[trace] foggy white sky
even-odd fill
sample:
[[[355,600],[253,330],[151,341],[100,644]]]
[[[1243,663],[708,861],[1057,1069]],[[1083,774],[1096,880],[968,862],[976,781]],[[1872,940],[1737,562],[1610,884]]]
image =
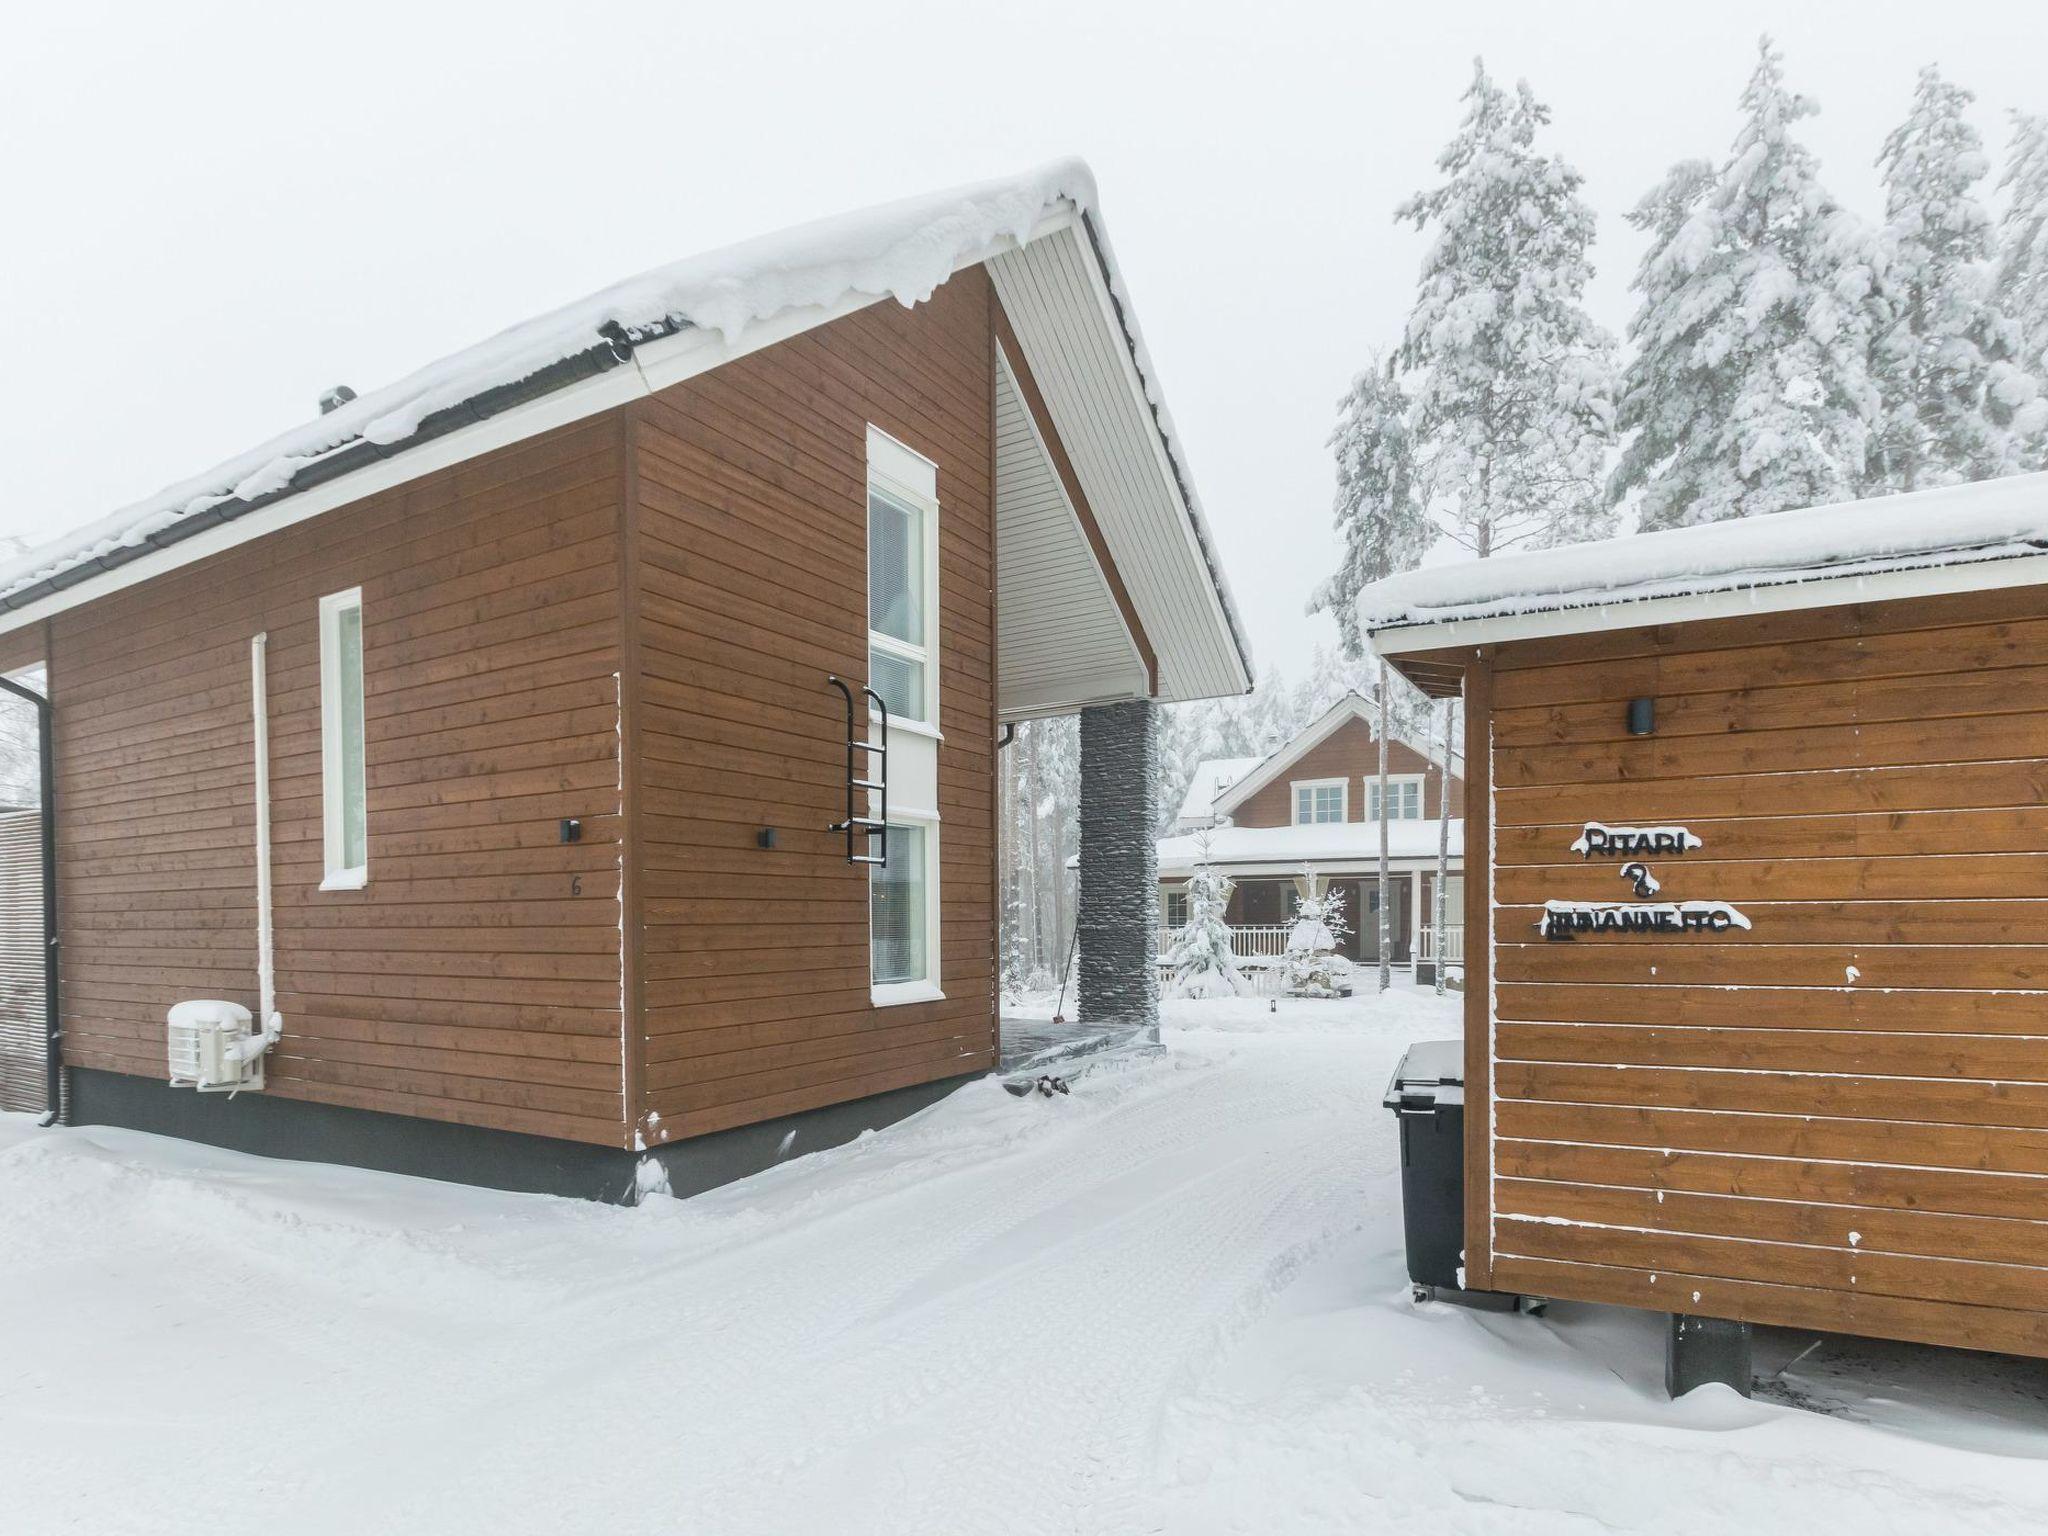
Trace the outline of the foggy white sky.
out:
[[[1823,105],[1807,133],[1836,192],[1875,214],[1874,154],[1928,60],[1979,94],[1977,121],[1998,152],[2009,106],[2048,112],[2048,6],[1950,3],[1559,3],[1138,5],[1062,0],[1002,8],[870,0],[826,5],[566,4],[113,7],[77,2],[14,16],[0,69],[0,530],[41,541],[305,419],[328,384],[368,386],[643,267],[832,211],[1080,153],[1094,164],[1113,236],[1260,658],[1296,674],[1333,626],[1300,610],[1334,557],[1326,434],[1336,398],[1368,353],[1399,335],[1421,247],[1390,211],[1431,177],[1476,52],[1502,77],[1527,76],[1557,113],[1551,139],[1584,169],[1602,225],[1595,313],[1619,332],[1637,245],[1620,216],[1675,158],[1724,152],[1758,32],[1770,29],[1787,51],[1791,82]]]

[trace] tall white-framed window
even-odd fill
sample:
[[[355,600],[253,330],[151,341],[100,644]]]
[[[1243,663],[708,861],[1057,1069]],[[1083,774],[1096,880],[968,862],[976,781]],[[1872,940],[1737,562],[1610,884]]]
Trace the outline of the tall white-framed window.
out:
[[[1340,823],[1348,820],[1348,781],[1340,778],[1291,782],[1294,824]]]
[[[893,724],[906,721],[916,728],[936,731],[939,721],[937,649],[939,511],[935,463],[871,425],[868,430],[868,475],[869,683],[884,700]]]
[[[888,828],[871,845],[887,854],[885,866],[870,866],[870,945],[871,1001],[878,1007],[940,999],[941,924],[937,755],[940,743],[937,464],[871,424],[867,431],[869,682],[889,709]],[[870,815],[879,814],[879,797],[870,795]]]
[[[884,838],[887,849],[886,864],[870,867],[870,930],[871,1002],[878,1007],[943,998],[939,980],[939,826],[936,818],[892,818]]]
[[[361,590],[354,588],[321,598],[319,607],[324,868],[322,890],[362,888],[367,882],[367,794]]]
[[[1367,795],[1367,821],[1421,819],[1423,815],[1423,775],[1410,775],[1389,775],[1387,780],[1388,814],[1382,818],[1379,779],[1375,774],[1365,779]]]

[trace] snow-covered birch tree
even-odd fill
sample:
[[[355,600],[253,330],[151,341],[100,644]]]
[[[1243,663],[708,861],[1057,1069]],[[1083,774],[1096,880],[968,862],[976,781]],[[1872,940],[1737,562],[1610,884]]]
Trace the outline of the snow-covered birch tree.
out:
[[[2039,380],[2048,381],[2048,117],[2015,113],[2010,153],[2000,183],[2009,200],[2000,223],[1994,293],[1995,304],[2018,326],[2021,336],[2021,363]],[[2029,468],[2048,468],[2048,434],[2043,434],[2028,457]]]
[[[1679,164],[1628,216],[1653,238],[1632,285],[1640,300],[1627,332],[1636,349],[1624,375],[1617,425],[1630,436],[1609,486],[1616,502],[1640,491],[1643,529],[1683,526],[1843,499],[1860,484],[1875,396],[1868,374],[1868,308],[1877,253],[1875,234],[1826,193],[1815,157],[1792,134],[1818,107],[1785,86],[1781,56],[1767,39],[1741,100],[1742,124],[1729,156],[1715,168],[1696,161]]]
[[[1874,320],[1869,359],[1878,401],[1862,489],[1868,493],[1904,491],[2013,473],[2048,413],[2039,382],[2025,361],[2022,327],[1999,307],[1992,264],[1995,223],[1976,190],[1990,170],[1980,136],[1964,115],[1973,95],[1928,67],[1920,71],[1909,116],[1888,137],[1879,158],[1886,198],[1883,257],[1872,305]]]
[[[1436,160],[1445,181],[1405,202],[1395,214],[1430,236],[1399,359],[1408,393],[1417,479],[1425,506],[1440,513],[1450,534],[1482,558],[1515,544],[1546,546],[1601,536],[1614,525],[1600,487],[1613,415],[1613,342],[1583,308],[1596,220],[1580,193],[1583,177],[1562,156],[1537,150],[1535,138],[1552,116],[1524,81],[1509,91],[1492,80],[1478,61],[1460,129]]]
[[[1438,536],[1417,488],[1414,443],[1409,424],[1410,402],[1388,360],[1377,359],[1356,378],[1340,403],[1337,422],[1329,440],[1335,459],[1337,485],[1333,517],[1345,544],[1338,570],[1314,590],[1307,612],[1328,611],[1337,623],[1345,654],[1356,657],[1363,650],[1356,600],[1363,586],[1418,564]]]

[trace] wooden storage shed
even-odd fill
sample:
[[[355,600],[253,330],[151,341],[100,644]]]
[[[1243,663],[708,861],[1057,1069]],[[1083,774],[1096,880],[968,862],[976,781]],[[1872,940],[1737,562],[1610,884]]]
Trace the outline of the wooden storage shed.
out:
[[[1478,1288],[2048,1357],[2048,476],[2036,475],[1413,573],[1363,595],[1373,646],[1429,693],[1464,693],[1468,752],[1466,1278]]]
[[[640,1154],[655,1153],[680,1189],[700,1186],[907,1113],[997,1060],[996,777],[1004,727],[1017,719],[1243,691],[1250,667],[1083,165],[1069,163],[834,219],[659,269],[524,324],[363,397],[336,389],[312,422],[0,571],[0,669],[45,662],[53,707],[62,1048],[71,1115],[279,1152],[597,1196],[629,1193]],[[166,1011],[198,999],[230,1006],[179,1026]]]

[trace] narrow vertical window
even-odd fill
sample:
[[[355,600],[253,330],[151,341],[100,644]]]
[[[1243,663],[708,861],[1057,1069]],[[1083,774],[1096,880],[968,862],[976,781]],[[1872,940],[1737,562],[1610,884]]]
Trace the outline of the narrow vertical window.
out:
[[[870,429],[867,497],[869,648],[869,682],[883,698],[893,718],[937,727],[936,686],[933,663],[937,526],[936,467],[886,435]]]
[[[367,798],[361,589],[352,589],[320,599],[321,723],[325,873],[322,889],[361,888],[367,881]]]
[[[872,981],[877,986],[899,985],[926,981],[930,971],[927,945],[929,917],[924,827],[891,825],[887,831],[888,856],[886,866],[874,869],[871,882],[871,941]]]
[[[887,762],[889,826],[872,844],[887,860],[869,871],[871,1001],[878,1007],[940,999],[940,961],[938,753],[940,743],[937,468],[934,462],[872,425],[867,434],[868,683],[881,696],[891,719]]]

